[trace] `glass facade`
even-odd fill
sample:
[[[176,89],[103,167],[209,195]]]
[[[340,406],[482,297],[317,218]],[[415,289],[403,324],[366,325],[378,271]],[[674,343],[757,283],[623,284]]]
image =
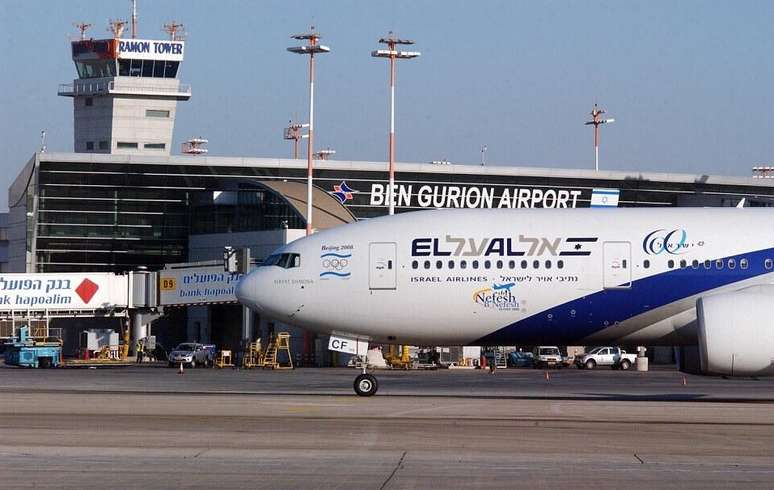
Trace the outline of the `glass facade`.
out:
[[[152,270],[162,268],[165,263],[186,262],[188,235],[196,233],[212,233],[277,229],[286,224],[291,228],[305,228],[304,219],[279,196],[248,182],[237,186],[226,176],[245,169],[227,169],[223,176],[220,169],[181,166],[95,164],[42,162],[39,169],[39,193],[35,247],[38,272],[80,271],[87,270],[120,272],[146,266]],[[219,197],[235,196],[233,202]]]
[[[38,166],[36,219],[28,237],[28,245],[34,242],[34,258],[37,272],[80,271],[88,270],[120,272],[146,266],[153,271],[168,263],[188,261],[188,237],[192,234],[240,232],[306,227],[304,217],[280,195],[263,185],[259,181],[306,183],[306,164],[278,164],[277,160],[264,160],[253,166],[240,159],[183,157],[171,157],[162,164],[130,163],[112,157],[102,161],[55,161],[56,154],[45,154]],[[602,179],[540,175],[496,174],[488,167],[486,173],[461,172],[449,168],[437,169],[430,165],[410,165],[423,170],[396,173],[397,212],[436,207],[589,207],[593,188],[619,189],[619,206],[734,206],[744,196],[749,206],[770,206],[774,201],[774,188],[748,179],[749,184],[690,181],[661,181],[633,178]],[[336,198],[359,220],[387,214],[387,203],[384,197],[387,180],[386,166],[371,164],[337,166],[337,162],[324,162],[315,172],[315,184]],[[558,206],[556,197],[566,193],[565,206]],[[28,209],[33,209],[33,201],[28,200]]]

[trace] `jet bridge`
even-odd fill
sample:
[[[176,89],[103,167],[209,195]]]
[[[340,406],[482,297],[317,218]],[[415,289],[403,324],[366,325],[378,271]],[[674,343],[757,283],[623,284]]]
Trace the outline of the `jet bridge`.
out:
[[[34,338],[67,337],[72,341],[74,334],[68,335],[63,328],[51,327],[60,320],[90,319],[97,318],[114,319],[124,328],[132,327],[132,339],[147,335],[145,329],[150,317],[159,315],[160,311],[157,299],[157,277],[155,273],[131,272],[124,274],[85,272],[81,273],[16,273],[0,274],[0,340],[17,337],[22,327],[29,327],[29,335]]]

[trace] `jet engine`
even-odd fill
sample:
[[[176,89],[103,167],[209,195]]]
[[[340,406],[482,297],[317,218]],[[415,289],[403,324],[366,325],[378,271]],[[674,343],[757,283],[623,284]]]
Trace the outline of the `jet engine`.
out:
[[[734,376],[774,376],[774,285],[764,285],[700,298],[697,302],[699,353],[701,373],[706,374]]]

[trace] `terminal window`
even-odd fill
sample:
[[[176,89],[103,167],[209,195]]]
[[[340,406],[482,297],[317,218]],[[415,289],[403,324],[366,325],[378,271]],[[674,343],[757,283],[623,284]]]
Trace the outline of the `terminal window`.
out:
[[[165,143],[148,143],[144,144],[144,149],[149,149],[164,150],[166,146]]]
[[[109,146],[108,141],[100,141],[98,146],[100,150],[105,150],[109,149]]]
[[[90,142],[86,142],[86,149],[87,151],[91,151],[94,150],[94,142],[88,141]]]
[[[117,142],[117,148],[122,149],[137,149],[138,147],[138,143],[134,142]]]
[[[146,117],[168,118],[170,117],[170,111],[168,110],[161,110],[147,109],[146,112]]]
[[[93,106],[93,98],[89,97],[85,98],[85,106]]]

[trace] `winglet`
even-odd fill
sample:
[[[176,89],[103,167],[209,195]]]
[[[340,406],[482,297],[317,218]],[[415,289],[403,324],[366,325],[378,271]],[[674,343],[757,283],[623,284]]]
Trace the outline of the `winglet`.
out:
[[[736,208],[744,208],[745,206],[746,198],[742,198],[736,206]]]

